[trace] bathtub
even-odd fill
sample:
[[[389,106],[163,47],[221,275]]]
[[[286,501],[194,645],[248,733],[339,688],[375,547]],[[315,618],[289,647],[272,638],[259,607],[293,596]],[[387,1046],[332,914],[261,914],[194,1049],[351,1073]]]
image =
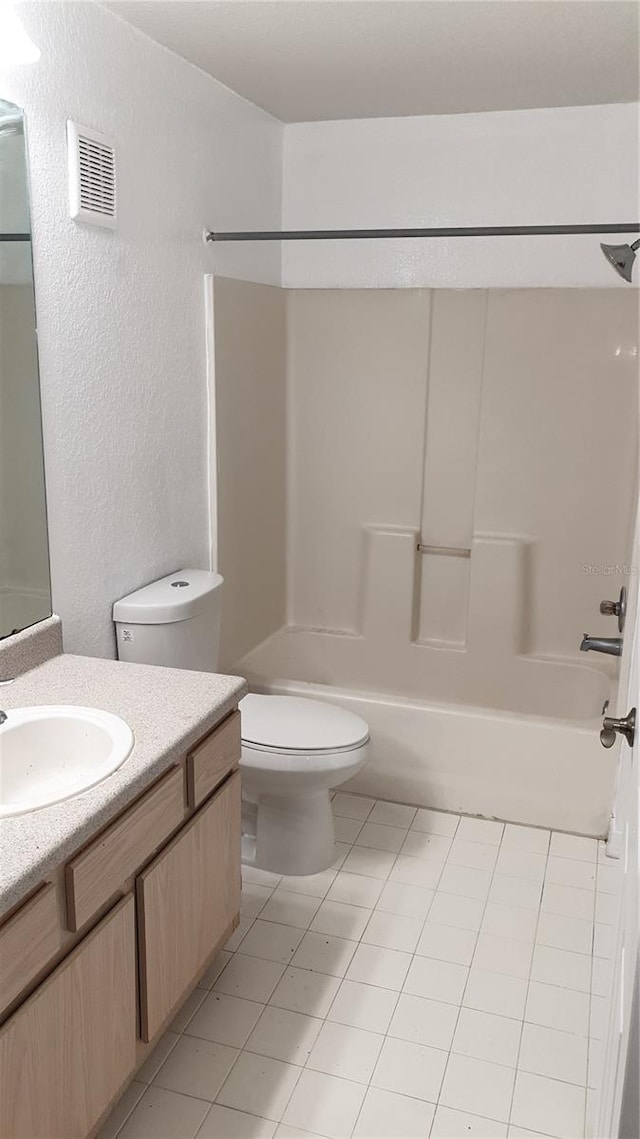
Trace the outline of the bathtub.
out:
[[[397,692],[363,691],[354,683],[327,683],[325,677],[350,671],[327,667],[327,660],[312,650],[318,634],[301,636],[293,629],[279,631],[232,670],[246,676],[253,691],[301,696],[333,702],[363,717],[371,727],[370,757],[366,766],[346,787],[355,792],[400,802],[605,838],[608,830],[619,744],[606,751],[599,742],[604,698],[612,699],[616,681],[604,671],[567,662],[522,658],[512,665],[510,683],[500,685],[500,695],[513,701],[510,709],[492,707],[482,691],[482,702],[423,699]]]

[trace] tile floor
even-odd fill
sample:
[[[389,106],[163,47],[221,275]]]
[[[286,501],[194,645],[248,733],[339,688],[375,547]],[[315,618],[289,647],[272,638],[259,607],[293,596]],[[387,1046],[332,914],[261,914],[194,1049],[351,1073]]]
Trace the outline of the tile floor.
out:
[[[499,1139],[503,1137],[574,1139],[584,1136],[597,1085],[617,900],[618,874],[598,841],[337,793],[333,801],[338,843],[335,867],[314,877],[290,878],[245,869],[241,925],[181,1011],[100,1132],[105,1139],[303,1139],[312,1135],[333,1139]]]

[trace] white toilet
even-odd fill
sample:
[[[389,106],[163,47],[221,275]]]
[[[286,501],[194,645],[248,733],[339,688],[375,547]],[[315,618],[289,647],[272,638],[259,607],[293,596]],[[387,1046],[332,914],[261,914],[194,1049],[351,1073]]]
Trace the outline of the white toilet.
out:
[[[250,694],[240,702],[242,738],[243,862],[284,875],[310,875],[327,868],[334,862],[334,831],[328,792],[354,776],[366,763],[369,732],[367,722],[340,707],[320,701],[289,696]],[[218,666],[222,576],[204,571],[183,569],[145,587],[113,604],[119,660],[213,672]]]

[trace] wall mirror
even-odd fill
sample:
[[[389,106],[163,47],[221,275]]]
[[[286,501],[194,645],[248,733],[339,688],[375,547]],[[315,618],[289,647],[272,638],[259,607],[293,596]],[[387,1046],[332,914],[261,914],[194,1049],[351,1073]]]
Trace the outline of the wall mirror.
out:
[[[31,240],[31,230],[24,117],[20,108],[0,99],[0,640],[51,615],[51,605],[41,415]]]

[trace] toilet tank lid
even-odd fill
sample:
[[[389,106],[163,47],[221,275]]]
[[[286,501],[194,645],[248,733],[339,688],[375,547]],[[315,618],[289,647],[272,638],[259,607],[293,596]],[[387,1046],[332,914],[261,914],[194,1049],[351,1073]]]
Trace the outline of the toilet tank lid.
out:
[[[219,574],[196,569],[181,569],[145,586],[115,602],[113,608],[113,620],[122,623],[150,625],[171,623],[185,620],[204,610],[211,603],[213,596],[223,583],[223,578]]]
[[[301,752],[308,751],[327,751],[357,747],[366,742],[369,736],[369,727],[365,720],[341,707],[321,701],[288,696],[251,694],[240,701],[242,739],[245,743],[277,749]]]

